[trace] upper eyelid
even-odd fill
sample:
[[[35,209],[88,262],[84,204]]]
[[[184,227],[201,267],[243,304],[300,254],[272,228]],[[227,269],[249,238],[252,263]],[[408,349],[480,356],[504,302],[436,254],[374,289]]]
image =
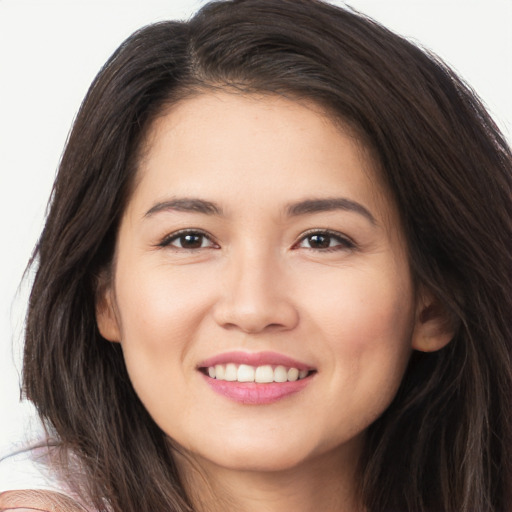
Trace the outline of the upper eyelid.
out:
[[[318,228],[313,228],[302,233],[297,237],[297,242],[301,241],[308,236],[316,234],[326,234],[332,237],[338,238],[356,245],[355,241],[349,236],[343,233],[339,232],[335,230]]]
[[[174,240],[184,235],[189,234],[198,234],[206,238],[213,244],[217,245],[218,243],[213,235],[202,229],[198,228],[184,228],[166,235],[155,245],[160,246],[166,246],[170,244]]]
[[[360,246],[350,237],[340,232],[327,229],[312,229],[300,235],[296,242],[292,245],[291,250],[298,250],[302,249],[307,251],[311,251],[315,253],[325,253],[325,254],[342,251],[354,251],[359,250]],[[324,234],[339,241],[337,245],[320,248],[318,247],[302,247],[302,245],[308,237],[316,234]]]

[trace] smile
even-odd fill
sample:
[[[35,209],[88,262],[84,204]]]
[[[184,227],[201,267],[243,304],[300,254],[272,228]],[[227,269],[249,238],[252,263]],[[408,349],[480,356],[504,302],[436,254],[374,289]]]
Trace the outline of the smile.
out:
[[[271,404],[302,390],[312,381],[317,371],[310,366],[283,355],[271,352],[250,353],[238,351],[219,355],[202,362],[197,368],[210,388],[215,392],[231,400],[242,404],[255,405]]]
[[[294,367],[287,367],[280,365],[274,367],[270,365],[264,365],[256,367],[244,364],[237,365],[233,363],[229,363],[207,367],[208,376],[214,379],[230,382],[243,382],[270,383],[274,382],[278,383],[293,382],[306,377],[310,373],[306,370],[300,370]]]

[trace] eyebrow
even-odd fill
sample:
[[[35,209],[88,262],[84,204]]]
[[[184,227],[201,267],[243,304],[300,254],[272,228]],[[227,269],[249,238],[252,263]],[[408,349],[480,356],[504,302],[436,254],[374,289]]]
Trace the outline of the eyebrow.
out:
[[[297,216],[314,213],[326,212],[340,210],[354,212],[363,216],[373,224],[376,225],[377,223],[374,217],[369,210],[359,203],[346,198],[312,198],[289,204],[286,208],[286,212],[288,216]]]
[[[294,217],[308,214],[340,210],[354,212],[363,216],[373,224],[377,224],[376,220],[369,210],[359,203],[346,198],[312,198],[288,204],[285,209],[287,216]],[[214,202],[196,198],[175,198],[157,203],[147,211],[144,217],[150,217],[157,213],[164,211],[169,211],[194,212],[208,215],[223,216],[224,214],[222,208]]]
[[[222,210],[219,206],[212,202],[200,199],[192,198],[177,198],[157,203],[146,212],[145,217],[150,217],[155,214],[163,211],[167,211],[171,210],[185,212],[193,212],[211,215],[222,216],[223,214]]]

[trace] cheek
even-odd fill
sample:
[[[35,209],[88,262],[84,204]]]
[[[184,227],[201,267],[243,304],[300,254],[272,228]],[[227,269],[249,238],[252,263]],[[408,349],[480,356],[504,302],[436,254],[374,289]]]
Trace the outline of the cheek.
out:
[[[158,417],[172,400],[176,406],[185,407],[186,403],[180,404],[180,398],[187,394],[184,376],[194,365],[189,355],[197,337],[197,327],[207,307],[206,303],[208,299],[203,288],[195,285],[195,279],[191,281],[189,272],[186,276],[179,268],[172,271],[164,266],[146,266],[134,272],[129,262],[119,261],[116,275],[122,276],[131,275],[131,279],[121,278],[116,282],[116,300],[121,329],[121,344],[130,379],[139,397],[152,415]],[[177,387],[183,389],[183,393],[171,393]],[[125,271],[128,267],[131,271],[128,275]],[[199,283],[202,276],[197,276]]]
[[[411,353],[411,341],[414,325],[414,304],[412,287],[408,275],[401,276],[394,273],[346,272],[344,276],[329,282],[328,292],[314,293],[315,300],[311,301],[309,307],[313,321],[310,337],[321,335],[319,347],[329,355],[331,362],[328,368],[328,377],[331,383],[333,407],[342,395],[345,403],[350,402],[350,408],[362,419],[362,423],[371,423],[390,404],[400,384]]]
[[[134,344],[139,345],[141,349],[174,351],[187,343],[187,339],[191,334],[197,318],[205,308],[206,299],[203,286],[197,286],[205,280],[199,275],[192,275],[178,268],[172,269],[163,265],[149,265],[132,273],[133,279],[120,279],[116,287],[116,297],[121,323],[123,341],[127,344]],[[123,275],[121,267],[117,275]]]
[[[330,332],[332,336],[339,339],[341,345],[345,344],[343,340],[351,340],[363,350],[367,343],[380,344],[378,340],[385,340],[399,342],[405,331],[410,334],[413,326],[415,305],[411,279],[406,271],[391,265],[376,265],[370,268],[347,268],[334,272],[317,273],[314,280],[302,282],[302,290],[295,292],[304,298],[304,310],[317,320],[318,328]]]

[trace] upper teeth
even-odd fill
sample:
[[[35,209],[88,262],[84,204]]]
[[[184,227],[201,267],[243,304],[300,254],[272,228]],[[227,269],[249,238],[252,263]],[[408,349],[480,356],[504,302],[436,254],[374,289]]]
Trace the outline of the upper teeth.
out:
[[[227,363],[208,367],[208,375],[212,378],[219,380],[229,381],[265,383],[277,382],[279,383],[301,379],[308,375],[308,371],[295,368],[287,368],[283,366],[276,366],[275,368],[270,365],[266,365],[255,367],[243,364],[237,365],[233,363]]]

